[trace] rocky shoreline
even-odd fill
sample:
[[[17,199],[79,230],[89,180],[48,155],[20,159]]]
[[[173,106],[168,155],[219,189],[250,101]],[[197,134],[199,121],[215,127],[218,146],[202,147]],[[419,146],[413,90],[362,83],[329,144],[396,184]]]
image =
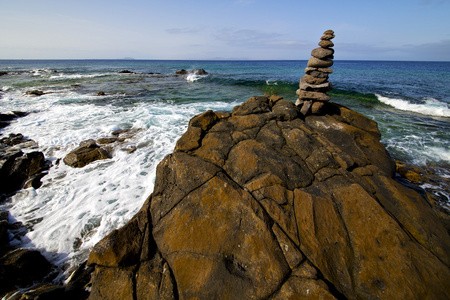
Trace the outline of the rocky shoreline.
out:
[[[405,296],[429,295],[429,285],[439,295],[448,295],[442,280],[448,276],[448,233],[435,215],[436,211],[423,197],[392,180],[395,171],[407,177],[406,166],[393,162],[379,141],[380,135],[375,122],[347,108],[327,102],[321,114],[303,116],[298,106],[277,96],[253,97],[229,113],[207,112],[192,119],[187,132],[179,139],[174,153],[165,158],[158,167],[155,190],[139,213],[124,227],[113,232],[94,248],[87,264],[82,265],[67,286],[53,286],[50,281],[30,290],[27,295],[45,295],[56,299],[62,295],[74,299],[112,299],[132,297],[156,299],[187,298],[191,296],[227,298],[228,292],[260,298],[282,299],[290,295],[343,299],[373,295],[381,297],[404,295],[394,285],[403,286],[412,281],[411,276],[421,276],[432,266],[441,271],[431,277],[433,282],[415,283],[414,293],[408,290]],[[51,265],[42,261],[38,252],[3,248],[1,274],[38,274],[19,262],[22,257],[30,257],[44,273],[30,281],[19,278],[10,286],[27,286],[51,273]],[[357,284],[352,269],[361,269],[361,256],[352,252],[356,245],[371,244],[373,240],[381,242],[369,247],[364,254],[375,270],[366,271],[371,279]],[[387,250],[402,253],[421,253],[429,267],[403,256],[399,259],[388,256]],[[416,267],[408,269],[408,281],[393,271],[403,265]],[[102,146],[110,142],[117,142],[123,132],[118,132],[116,137],[95,141]],[[400,244],[386,242],[386,237],[392,235],[393,229]],[[271,269],[274,274],[259,275],[263,269]],[[263,256],[254,258],[253,249],[258,249]],[[389,264],[389,274],[380,271],[385,264]],[[24,136],[16,135],[3,140],[17,140]],[[354,236],[360,225],[368,228]],[[2,224],[8,221],[2,212]],[[224,215],[216,215],[216,211],[223,211]],[[196,286],[209,288],[192,290]],[[198,276],[206,279],[200,283]],[[34,143],[25,139],[29,146]],[[358,224],[363,221],[371,225]]]
[[[173,153],[165,157],[157,167],[154,190],[140,210],[125,226],[110,233],[93,248],[87,261],[80,265],[64,285],[53,285],[55,268],[37,251],[10,247],[8,239],[12,231],[20,232],[21,223],[11,224],[7,211],[0,212],[0,294],[6,299],[308,299],[450,299],[450,219],[447,211],[438,205],[439,197],[413,185],[437,180],[431,173],[393,160],[380,142],[381,135],[376,122],[343,106],[332,103],[326,93],[332,87],[327,77],[332,73],[334,32],[328,29],[321,38],[320,48],[314,49],[297,92],[299,99],[296,104],[275,95],[255,96],[235,107],[232,112],[207,111],[191,119],[187,130],[177,143]],[[1,139],[1,186],[2,202],[22,187],[40,188],[40,180],[50,166],[41,152],[34,151],[36,144],[19,133]],[[81,168],[98,159],[109,159],[117,149],[132,152],[137,148],[125,142],[134,132],[119,131],[101,139],[84,141],[61,160],[69,166]],[[11,113],[3,115],[5,124],[23,113]],[[176,75],[197,74],[193,71],[180,70]],[[134,73],[125,69],[122,73]]]

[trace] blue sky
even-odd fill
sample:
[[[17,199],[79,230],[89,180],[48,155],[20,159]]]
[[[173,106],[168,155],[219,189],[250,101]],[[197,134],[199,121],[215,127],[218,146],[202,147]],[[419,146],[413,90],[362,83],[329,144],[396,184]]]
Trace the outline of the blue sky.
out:
[[[307,1],[299,0],[165,0],[131,0],[125,1],[107,0],[63,0],[18,0],[10,1],[2,0],[0,4],[0,59],[115,59],[129,57],[142,59],[309,59],[311,50],[316,48],[322,34],[327,29],[335,30],[335,59],[380,60],[421,60],[450,61],[450,0],[366,0],[362,1],[336,0]]]

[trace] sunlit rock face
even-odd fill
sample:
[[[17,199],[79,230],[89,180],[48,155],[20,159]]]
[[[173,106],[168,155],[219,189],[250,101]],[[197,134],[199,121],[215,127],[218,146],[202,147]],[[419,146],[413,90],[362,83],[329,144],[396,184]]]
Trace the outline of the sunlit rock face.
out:
[[[319,115],[304,116],[293,103],[276,96],[251,97],[231,113],[206,112],[193,118],[185,134],[179,139],[173,153],[164,158],[158,166],[154,191],[137,215],[122,228],[113,232],[95,246],[87,263],[94,267],[90,299],[290,299],[333,299],[337,298],[362,299],[450,299],[449,272],[450,237],[426,201],[418,194],[393,180],[395,165],[380,141],[380,134],[375,122],[347,108],[326,102]]]

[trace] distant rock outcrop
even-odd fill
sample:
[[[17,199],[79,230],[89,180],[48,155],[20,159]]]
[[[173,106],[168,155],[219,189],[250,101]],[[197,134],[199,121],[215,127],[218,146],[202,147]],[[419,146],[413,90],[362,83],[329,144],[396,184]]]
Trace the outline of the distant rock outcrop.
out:
[[[154,190],[139,212],[121,229],[115,230],[96,245],[90,254],[88,265],[94,268],[90,299],[346,299],[450,299],[450,237],[424,198],[393,180],[395,165],[380,141],[380,134],[375,122],[347,108],[327,102],[321,115],[303,116],[293,103],[276,96],[251,98],[229,113],[206,112],[193,118],[186,132],[178,141],[174,151],[158,165]]]
[[[189,70],[181,69],[181,70],[174,72],[178,75],[185,75],[189,74],[200,75],[207,75],[208,73],[203,69],[199,69]]]
[[[312,57],[308,61],[305,71],[306,75],[300,79],[299,90],[297,90],[298,99],[296,105],[300,107],[302,115],[313,114],[319,114],[321,113],[326,102],[330,100],[330,97],[325,92],[332,90],[331,83],[327,81],[329,75],[334,71],[330,68],[333,64],[334,52],[333,46],[335,45],[330,41],[335,37],[333,30],[327,30],[321,38],[320,48],[313,49],[311,53]]]

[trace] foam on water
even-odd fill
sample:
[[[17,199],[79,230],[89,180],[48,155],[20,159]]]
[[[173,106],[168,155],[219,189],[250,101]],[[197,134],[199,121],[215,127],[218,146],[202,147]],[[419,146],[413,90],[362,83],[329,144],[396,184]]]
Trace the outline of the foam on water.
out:
[[[91,78],[102,77],[111,75],[111,73],[97,73],[95,74],[63,74],[53,75],[48,78],[51,80],[69,80],[74,79]]]
[[[3,133],[23,133],[38,142],[40,149],[54,165],[42,180],[43,184],[37,191],[32,188],[21,191],[14,196],[9,209],[13,218],[33,228],[20,240],[14,240],[13,244],[39,249],[54,263],[68,271],[86,258],[92,246],[113,230],[125,224],[140,208],[153,189],[156,166],[166,155],[172,152],[176,141],[185,131],[190,118],[208,109],[221,110],[231,110],[236,103],[215,102],[207,103],[176,104],[156,102],[146,103],[140,102],[133,106],[101,105],[90,104],[88,100],[95,96],[78,95],[72,90],[58,95],[50,94],[33,98],[21,99],[30,101],[36,112],[30,114],[13,122]],[[113,158],[94,162],[83,168],[72,168],[64,164],[61,159],[83,140],[110,136],[112,131],[121,128],[136,128],[136,133],[114,152]],[[133,146],[137,147],[136,151],[130,154],[119,149]],[[20,92],[16,98],[11,95],[7,96],[20,102]],[[15,103],[9,107],[14,110]],[[9,100],[1,99],[5,104]]]
[[[387,104],[399,110],[413,112],[425,115],[440,117],[450,117],[450,109],[446,103],[437,100],[432,98],[425,98],[425,103],[421,104],[411,103],[409,101],[401,99],[387,97],[377,94],[376,96],[380,102]]]
[[[193,73],[191,73],[186,76],[186,80],[189,82],[194,82],[200,79],[207,77],[209,75],[201,75]]]

